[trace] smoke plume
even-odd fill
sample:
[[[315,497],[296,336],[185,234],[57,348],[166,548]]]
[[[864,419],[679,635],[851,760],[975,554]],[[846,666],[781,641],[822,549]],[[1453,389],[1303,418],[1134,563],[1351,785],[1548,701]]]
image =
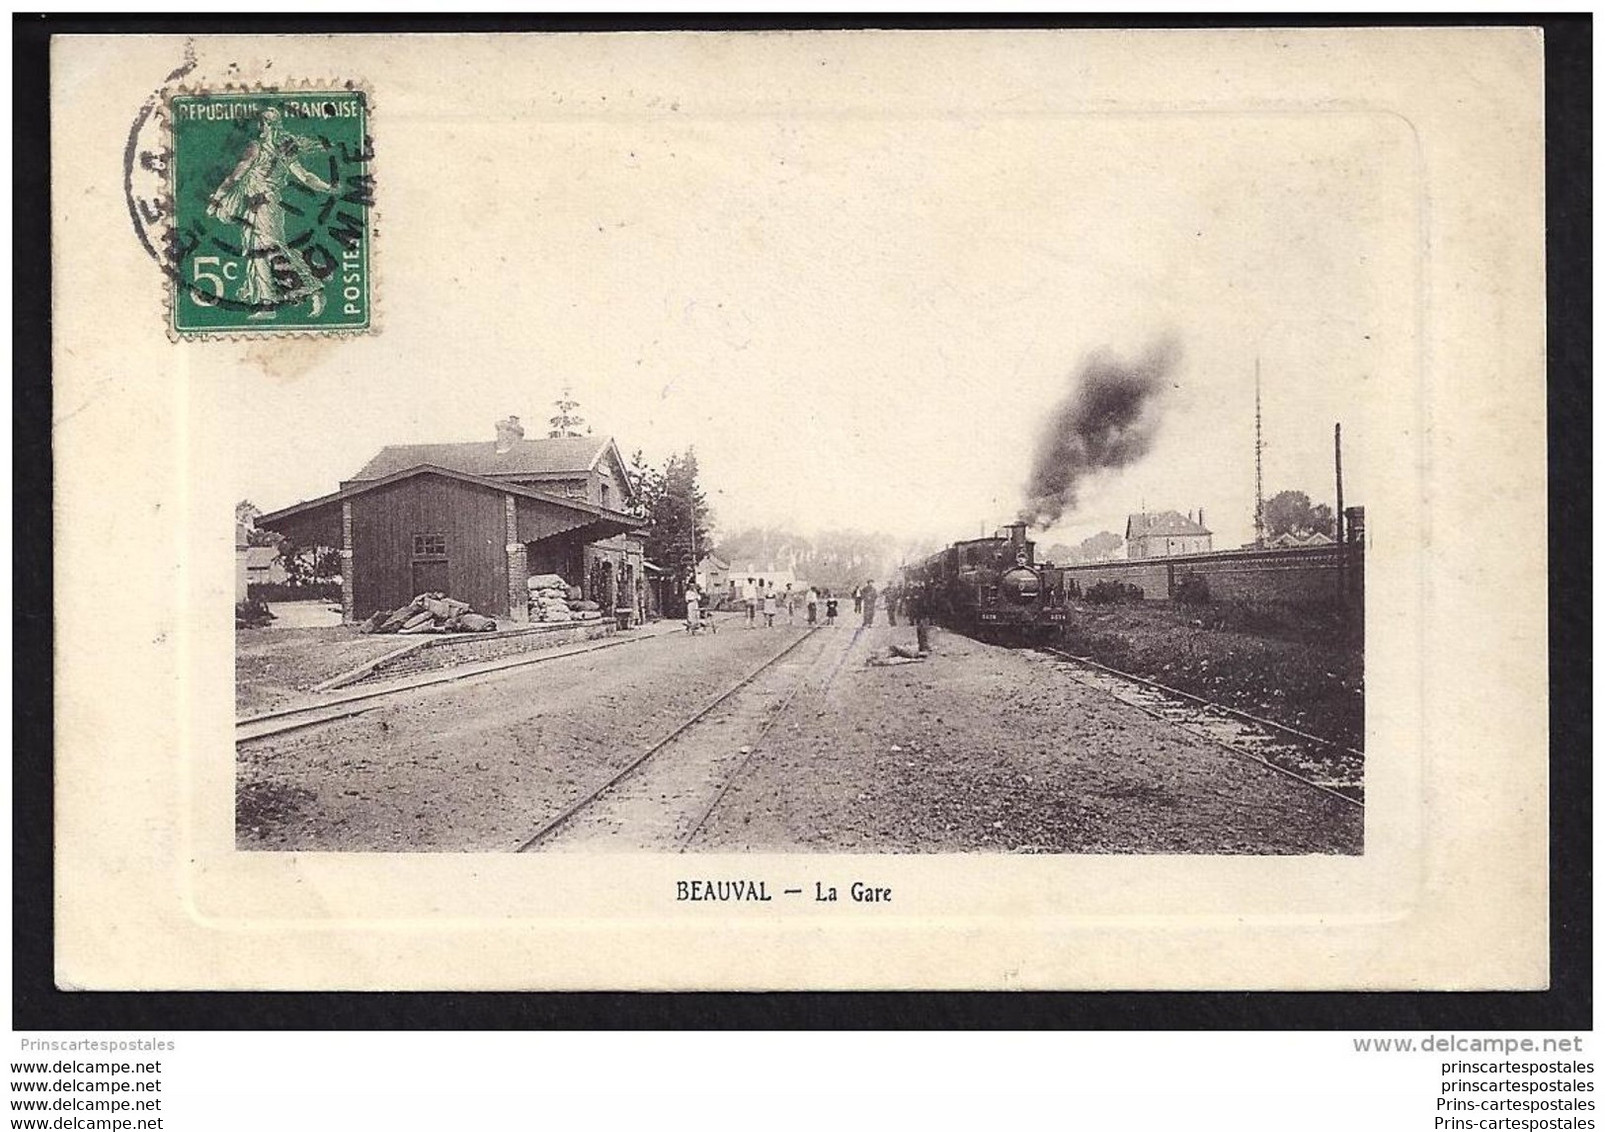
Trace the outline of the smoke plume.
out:
[[[1020,519],[1035,526],[1049,526],[1074,509],[1085,480],[1095,473],[1125,467],[1148,453],[1158,426],[1157,400],[1179,354],[1175,343],[1167,339],[1156,344],[1134,363],[1127,363],[1104,351],[1091,355],[1072,378],[1069,392],[1053,409],[1038,439]]]

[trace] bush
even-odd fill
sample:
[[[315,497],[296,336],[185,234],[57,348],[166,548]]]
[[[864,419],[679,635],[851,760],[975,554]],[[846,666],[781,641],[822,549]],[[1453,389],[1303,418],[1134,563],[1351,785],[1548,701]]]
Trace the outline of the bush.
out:
[[[1094,584],[1085,591],[1085,600],[1093,604],[1133,604],[1142,602],[1146,596],[1140,586],[1113,580],[1105,580]]]
[[[324,581],[297,585],[288,583],[250,583],[247,588],[250,602],[294,601],[313,600],[337,602],[341,600],[341,583]]]
[[[1307,609],[1295,610],[1279,606],[1273,603],[1236,601],[1231,611],[1231,621],[1234,628],[1244,632],[1267,636],[1282,636],[1295,635],[1301,623],[1310,620],[1311,611]]]
[[[270,621],[276,619],[265,603],[255,600],[236,603],[236,628],[257,628],[266,627]]]
[[[1210,605],[1211,599],[1207,581],[1204,577],[1195,573],[1189,572],[1182,576],[1177,584],[1174,596],[1177,601],[1190,605]]]

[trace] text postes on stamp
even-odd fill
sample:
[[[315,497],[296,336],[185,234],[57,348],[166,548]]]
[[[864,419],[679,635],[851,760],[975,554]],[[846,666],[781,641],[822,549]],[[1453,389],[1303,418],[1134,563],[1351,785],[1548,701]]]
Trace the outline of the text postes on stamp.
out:
[[[157,254],[172,279],[172,327],[181,335],[361,331],[371,326],[370,248],[373,189],[367,99],[362,91],[252,91],[173,94],[166,103],[171,149],[169,170],[171,225]]]

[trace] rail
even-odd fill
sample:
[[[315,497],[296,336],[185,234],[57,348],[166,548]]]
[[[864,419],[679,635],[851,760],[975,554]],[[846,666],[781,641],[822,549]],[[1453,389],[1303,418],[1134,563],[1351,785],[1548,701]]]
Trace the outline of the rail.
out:
[[[1040,650],[1103,677],[1103,682],[1071,674],[1079,683],[1103,691],[1157,719],[1180,726],[1246,760],[1254,762],[1312,788],[1356,806],[1364,807],[1364,782],[1343,774],[1345,768],[1364,765],[1364,752],[1252,714],[1056,648],[1046,647]],[[1323,782],[1263,754],[1265,748],[1285,761],[1296,761],[1300,752],[1318,751],[1318,763],[1324,767]],[[1147,691],[1152,701],[1119,695],[1119,684]],[[1183,713],[1164,712],[1166,698],[1189,705]]]
[[[777,653],[727,688],[667,734],[646,748],[619,770],[545,822],[517,848],[516,852],[526,852],[534,848],[624,780],[650,759],[796,649],[818,630],[810,629]],[[731,782],[750,758],[750,752],[726,780],[714,800],[700,815],[690,833],[681,837],[682,848],[707,819]],[[772,719],[760,734],[760,740],[772,724]]]
[[[499,674],[505,671],[674,635],[668,632],[612,638],[580,647],[557,647],[490,661],[462,665],[453,669],[406,678],[390,686],[348,692],[312,703],[276,709],[239,718],[235,724],[236,745],[256,741],[299,729],[354,716],[381,705],[383,701],[421,688]]]

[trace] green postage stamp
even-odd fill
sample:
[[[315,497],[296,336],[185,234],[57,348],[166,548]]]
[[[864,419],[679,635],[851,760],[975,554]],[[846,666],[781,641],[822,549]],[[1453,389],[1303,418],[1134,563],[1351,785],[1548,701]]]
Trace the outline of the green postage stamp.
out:
[[[357,332],[371,327],[372,146],[368,128],[368,101],[363,91],[346,89],[173,94],[168,100],[170,213],[159,256],[170,278],[172,329],[185,337],[224,334]]]

